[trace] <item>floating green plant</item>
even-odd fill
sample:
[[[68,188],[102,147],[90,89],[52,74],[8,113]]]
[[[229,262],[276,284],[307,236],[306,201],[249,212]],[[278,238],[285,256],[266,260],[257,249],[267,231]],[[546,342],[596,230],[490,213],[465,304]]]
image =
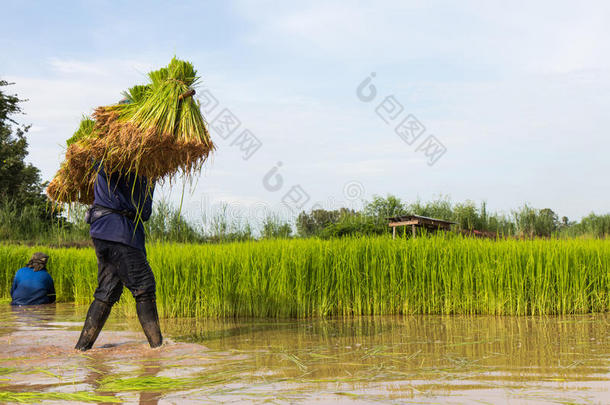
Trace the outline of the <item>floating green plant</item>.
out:
[[[13,367],[0,367],[0,375],[10,374],[15,372],[17,369]]]
[[[175,378],[152,376],[143,376],[145,377],[119,378],[108,377],[100,381],[100,384],[97,390],[103,392],[143,391],[161,391],[178,390],[186,388],[194,384],[192,379],[181,378],[175,379]]]

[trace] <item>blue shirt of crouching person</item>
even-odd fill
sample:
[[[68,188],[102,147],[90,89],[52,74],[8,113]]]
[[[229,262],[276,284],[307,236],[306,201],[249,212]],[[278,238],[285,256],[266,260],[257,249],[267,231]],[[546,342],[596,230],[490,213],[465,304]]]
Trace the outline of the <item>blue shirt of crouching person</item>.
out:
[[[25,267],[18,270],[14,278],[11,289],[12,305],[18,306],[29,305],[37,305],[53,303],[56,299],[54,283],[52,278],[45,268],[49,257],[45,253],[37,252],[32,257]]]

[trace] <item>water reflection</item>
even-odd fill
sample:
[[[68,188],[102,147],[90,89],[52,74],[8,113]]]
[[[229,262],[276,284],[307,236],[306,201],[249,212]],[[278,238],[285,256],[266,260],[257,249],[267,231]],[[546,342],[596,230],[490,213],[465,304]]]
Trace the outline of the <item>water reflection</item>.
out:
[[[312,379],[362,376],[367,379],[376,378],[421,378],[427,375],[448,378],[453,374],[472,373],[464,377],[482,380],[530,380],[536,378],[594,379],[607,378],[609,370],[610,346],[610,327],[608,314],[566,317],[484,317],[424,316],[288,322],[243,322],[231,323],[216,321],[198,322],[194,320],[166,323],[166,328],[183,340],[201,342],[212,349],[238,351],[252,353],[256,367],[282,371],[284,376],[299,377],[306,369],[306,377]]]
[[[83,382],[93,391],[98,391],[100,387],[100,382],[109,375],[112,375],[112,368],[108,362],[97,357],[85,356],[86,362],[84,366],[86,370],[86,374]],[[115,394],[111,392],[101,391],[98,395],[104,396],[115,397]],[[98,404],[108,404],[113,402],[101,402]]]
[[[30,306],[18,306],[6,305],[5,310],[0,318],[0,336],[4,336],[12,333],[18,330],[35,330],[49,326],[49,323],[53,322],[56,316],[56,303],[51,304]]]
[[[51,304],[26,306],[10,306],[11,316],[13,322],[18,324],[22,327],[35,328],[45,327],[48,323],[54,321],[56,314],[56,303]]]
[[[162,370],[161,363],[158,358],[153,357],[149,357],[143,365],[142,370],[138,377],[155,377]],[[159,391],[142,391],[139,395],[139,405],[157,405],[163,393]]]

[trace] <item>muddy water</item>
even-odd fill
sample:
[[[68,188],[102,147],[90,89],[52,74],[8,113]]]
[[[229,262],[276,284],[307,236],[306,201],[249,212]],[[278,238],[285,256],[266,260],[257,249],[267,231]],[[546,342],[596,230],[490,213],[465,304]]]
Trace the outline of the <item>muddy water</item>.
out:
[[[376,403],[610,403],[610,314],[562,317],[438,317],[433,316],[366,318],[346,320],[268,321],[199,321],[191,319],[164,321],[163,327],[168,343],[158,350],[149,349],[136,321],[113,315],[94,349],[83,355],[73,350],[86,309],[66,304],[54,306],[12,309],[7,305],[0,306],[0,402],[23,400],[38,403],[76,402],[161,404],[172,403]]]

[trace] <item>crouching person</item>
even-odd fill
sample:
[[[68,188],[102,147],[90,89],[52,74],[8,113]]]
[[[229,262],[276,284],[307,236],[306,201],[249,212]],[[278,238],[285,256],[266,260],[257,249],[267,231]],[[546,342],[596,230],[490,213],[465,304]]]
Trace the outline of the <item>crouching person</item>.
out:
[[[33,254],[26,266],[18,270],[14,278],[11,290],[11,305],[17,306],[28,305],[37,305],[53,303],[56,298],[53,279],[46,270],[46,266],[49,256],[40,252]]]
[[[94,300],[90,306],[80,337],[75,348],[81,351],[86,351],[92,347],[105,323],[113,306],[119,299],[123,290],[123,286],[127,287],[135,299],[138,318],[151,347],[157,347],[163,344],[156,304],[156,288],[155,279],[146,257],[144,228],[142,222],[149,219],[152,209],[153,185],[149,185],[146,178],[128,174],[113,173],[109,177],[100,165],[94,188],[94,203],[88,213],[87,218],[98,262],[98,286],[94,293]]]

